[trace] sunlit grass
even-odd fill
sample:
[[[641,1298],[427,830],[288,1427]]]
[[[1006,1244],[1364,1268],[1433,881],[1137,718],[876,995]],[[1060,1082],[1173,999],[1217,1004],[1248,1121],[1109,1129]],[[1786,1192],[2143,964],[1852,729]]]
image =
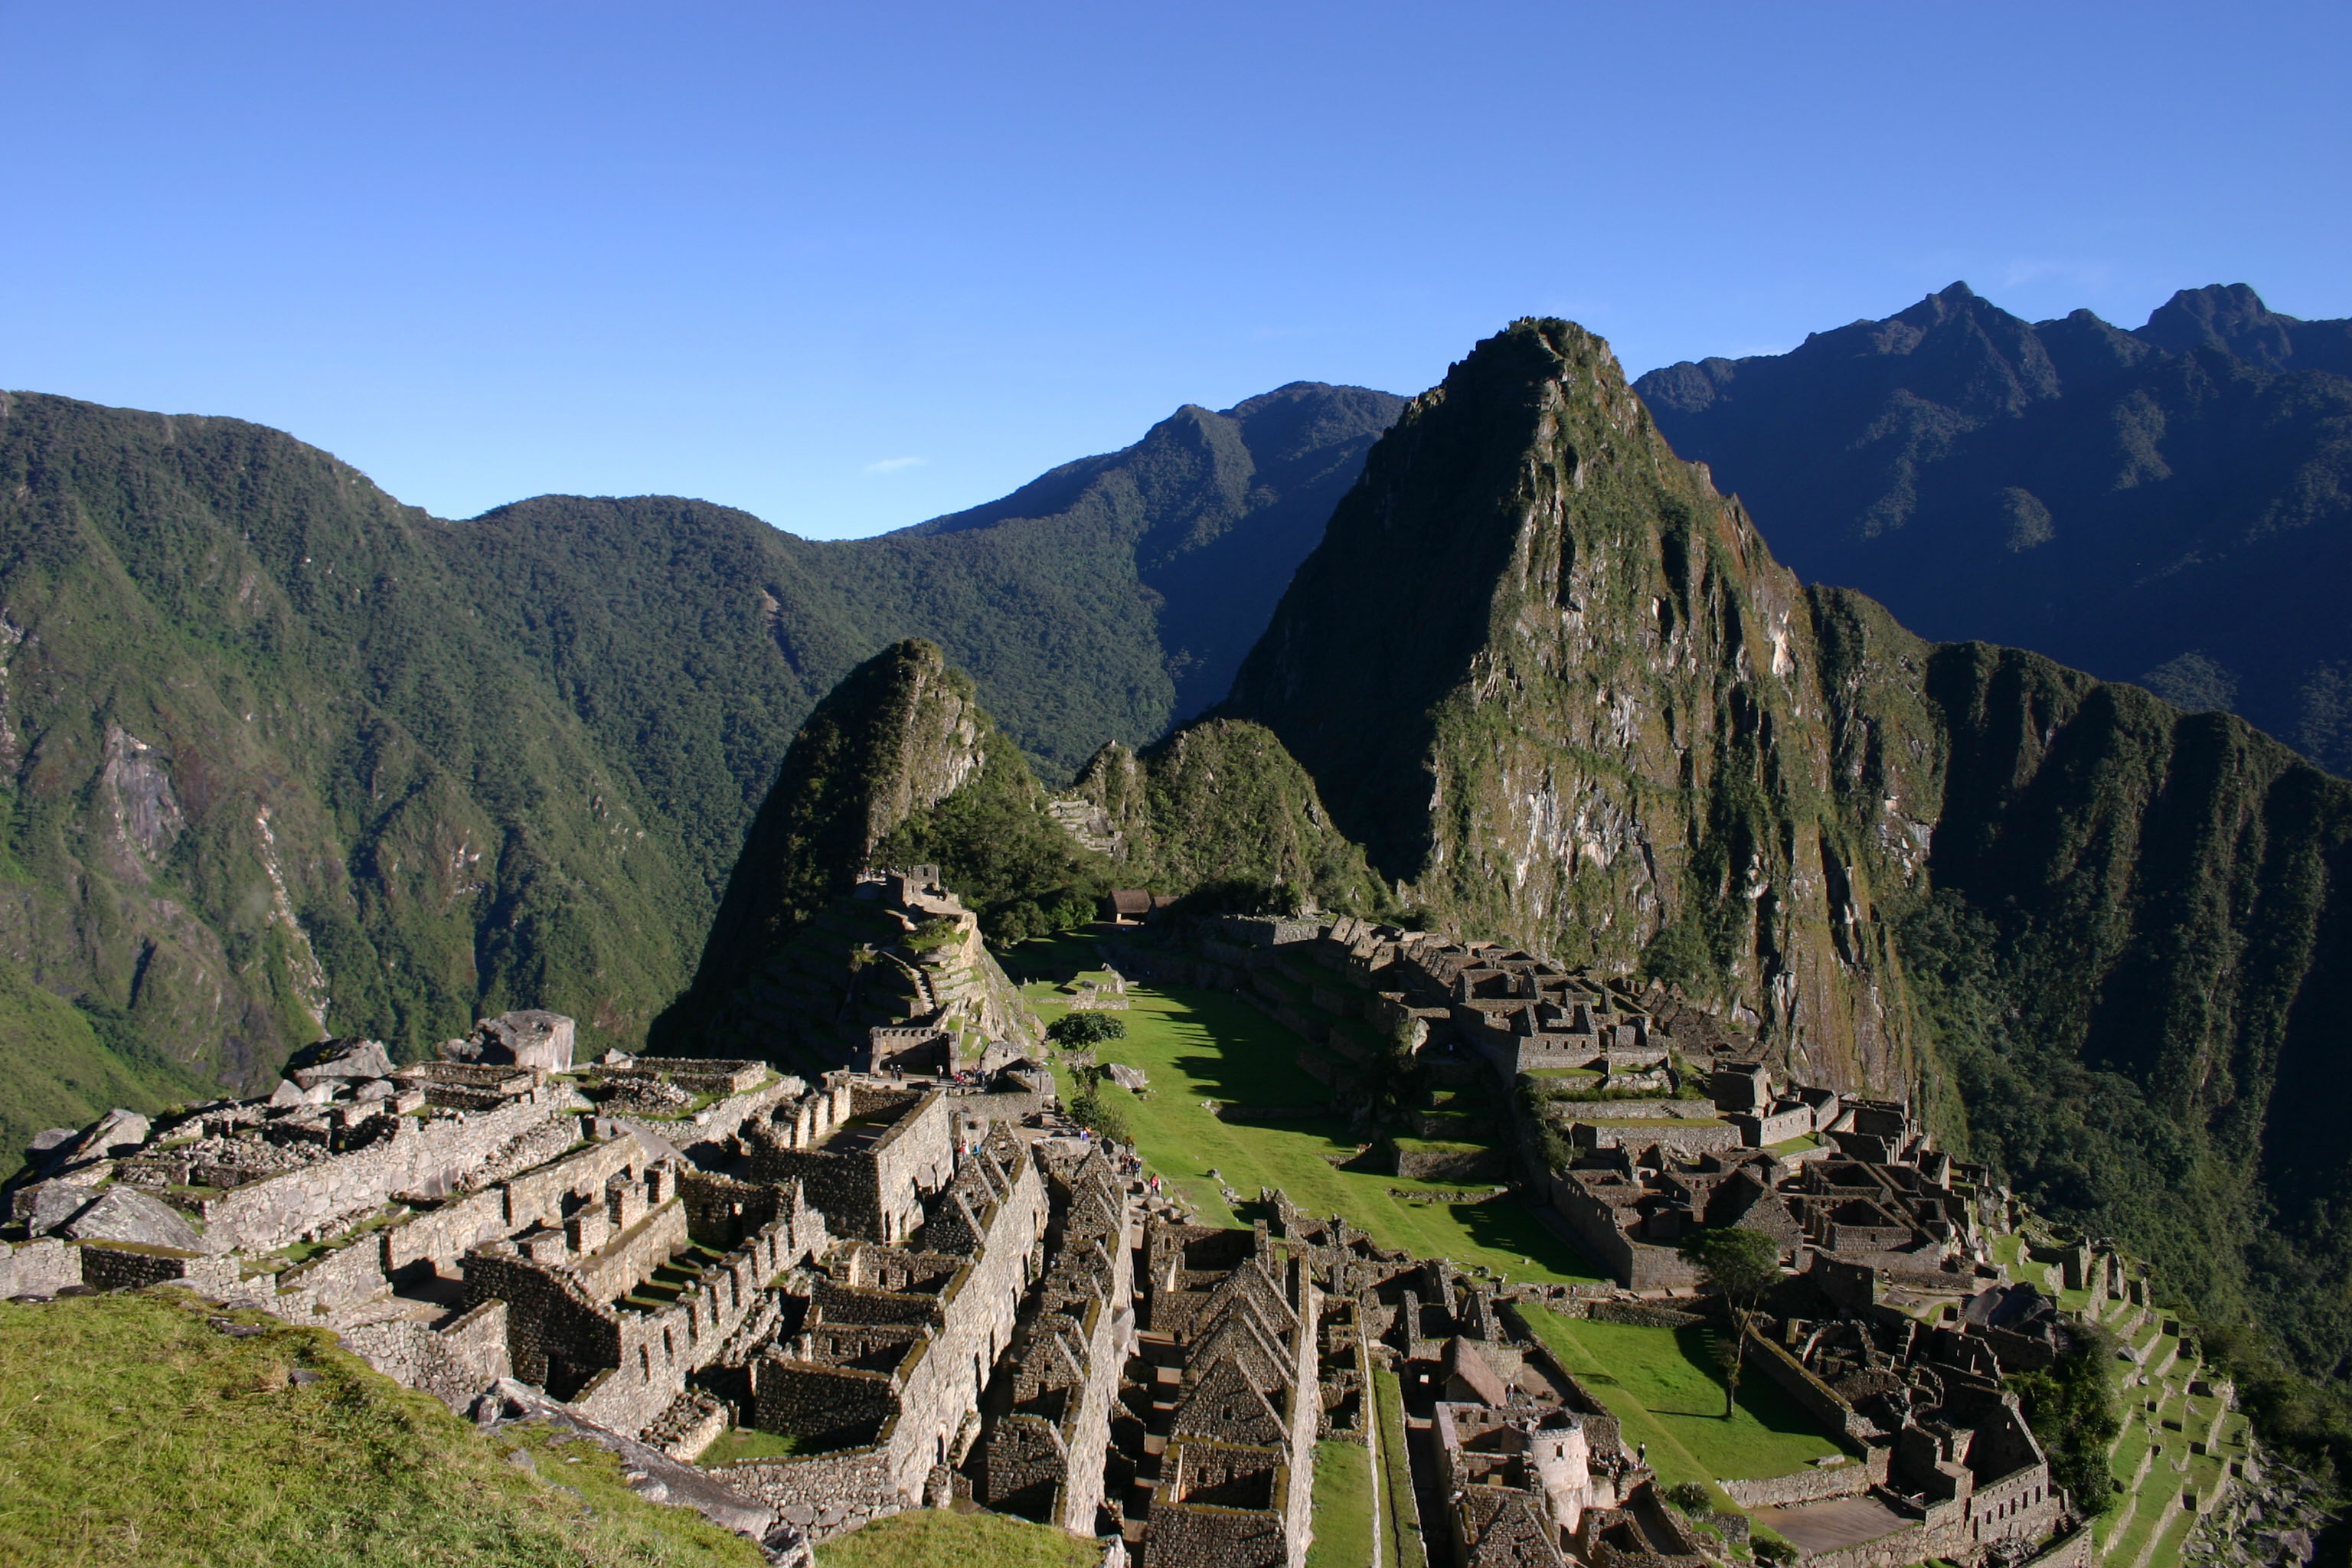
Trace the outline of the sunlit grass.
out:
[[[1188,988],[1154,988],[1129,982],[1126,1038],[1097,1047],[1097,1060],[1142,1068],[1150,1086],[1140,1097],[1104,1085],[1128,1118],[1143,1160],[1211,1225],[1244,1223],[1221,1198],[1214,1169],[1245,1204],[1255,1203],[1260,1186],[1282,1188],[1301,1209],[1318,1217],[1339,1213],[1385,1247],[1490,1267],[1512,1281],[1594,1281],[1602,1276],[1578,1252],[1508,1194],[1475,1202],[1419,1201],[1395,1194],[1491,1193],[1494,1184],[1414,1181],[1335,1165],[1356,1158],[1362,1144],[1337,1120],[1225,1122],[1202,1102],[1297,1107],[1328,1102],[1330,1091],[1295,1065],[1299,1038],[1230,994]],[[1049,982],[1032,982],[1023,990],[1047,1022],[1064,1016],[1069,1000]],[[1087,947],[1067,942],[1063,952],[1096,963]],[[1058,1069],[1065,1096],[1071,1090],[1066,1069]]]

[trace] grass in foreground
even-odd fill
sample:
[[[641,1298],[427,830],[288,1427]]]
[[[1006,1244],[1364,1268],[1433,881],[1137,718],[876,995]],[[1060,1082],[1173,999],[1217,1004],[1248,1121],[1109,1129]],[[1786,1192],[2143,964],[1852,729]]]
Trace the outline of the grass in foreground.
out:
[[[1238,1000],[1217,992],[1181,988],[1155,989],[1129,982],[1127,1037],[1096,1048],[1097,1060],[1139,1067],[1149,1075],[1150,1092],[1140,1098],[1104,1085],[1127,1117],[1144,1161],[1212,1226],[1243,1223],[1221,1199],[1212,1167],[1249,1202],[1262,1185],[1280,1188],[1311,1215],[1342,1214],[1387,1247],[1487,1265],[1513,1281],[1593,1281],[1602,1277],[1576,1251],[1510,1196],[1473,1203],[1407,1200],[1391,1192],[1444,1194],[1464,1188],[1460,1182],[1417,1182],[1375,1173],[1336,1169],[1331,1159],[1355,1157],[1359,1145],[1338,1121],[1229,1122],[1219,1120],[1202,1101],[1286,1106],[1328,1101],[1330,1091],[1296,1067],[1300,1039]],[[1067,1000],[1043,982],[1023,989],[1048,1023],[1065,1014]],[[1063,1071],[1058,1079],[1066,1098],[1072,1087]]]
[[[1093,1568],[1102,1556],[1100,1545],[1054,1528],[1002,1515],[923,1509],[891,1516],[814,1550],[817,1568]]]
[[[1366,1447],[1345,1441],[1327,1440],[1316,1444],[1312,1536],[1307,1557],[1307,1568],[1360,1568],[1370,1561],[1374,1521],[1370,1453]]]
[[[178,1290],[0,1306],[0,1562],[52,1564],[297,1565],[312,1568],[412,1563],[441,1568],[761,1563],[757,1547],[688,1511],[646,1502],[626,1489],[612,1455],[583,1440],[550,1445],[544,1428],[512,1428],[487,1439],[428,1395],[404,1389],[335,1347],[332,1335],[239,1312],[268,1331],[243,1339],[223,1335]],[[506,1458],[517,1447],[531,1451],[529,1473]]]
[[[1765,1479],[1801,1471],[1821,1458],[1852,1451],[1830,1435],[1751,1365],[1743,1378],[1734,1415],[1723,1418],[1723,1384],[1702,1329],[1672,1330],[1571,1319],[1540,1309],[1525,1313],[1530,1326],[1580,1381],[1619,1417],[1626,1444],[1647,1443],[1649,1461],[1664,1487],[1692,1479],[1711,1488],[1717,1480]]]

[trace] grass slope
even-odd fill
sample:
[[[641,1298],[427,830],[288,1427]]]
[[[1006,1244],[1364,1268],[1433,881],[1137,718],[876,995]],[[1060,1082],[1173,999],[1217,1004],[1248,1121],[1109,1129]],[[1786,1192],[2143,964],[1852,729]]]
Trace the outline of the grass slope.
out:
[[[402,1388],[335,1347],[332,1335],[257,1319],[268,1332],[233,1339],[208,1326],[206,1310],[174,1291],[0,1306],[0,1562],[53,1564],[299,1565],[307,1568],[415,1563],[437,1568],[761,1564],[757,1547],[688,1511],[644,1502],[625,1488],[612,1455],[582,1441],[549,1446],[545,1433],[520,1427],[487,1440],[429,1396]],[[529,1448],[529,1469],[508,1457]]]
[[[1383,1561],[1399,1568],[1425,1568],[1428,1554],[1422,1535],[1410,1465],[1407,1432],[1400,1380],[1395,1373],[1376,1368],[1373,1377],[1382,1471],[1381,1522],[1385,1532]]]
[[[0,1099],[0,1178],[12,1173],[23,1163],[21,1152],[33,1134],[51,1126],[84,1126],[116,1106],[151,1112],[175,1100],[198,1098],[198,1087],[183,1069],[139,1049],[136,1039],[125,1039],[110,1016],[93,1015],[40,988],[15,962],[0,957],[0,1062],[6,1063],[7,1090]]]
[[[1385,1247],[1492,1267],[1512,1280],[1590,1281],[1601,1278],[1588,1261],[1512,1198],[1470,1203],[1418,1201],[1391,1194],[1459,1191],[1459,1184],[1416,1182],[1370,1172],[1337,1169],[1330,1160],[1355,1157],[1360,1147],[1339,1121],[1225,1122],[1202,1105],[1203,1100],[1258,1105],[1295,1105],[1324,1101],[1329,1092],[1295,1066],[1300,1039],[1229,994],[1181,987],[1156,988],[1129,982],[1126,1038],[1097,1049],[1097,1060],[1140,1067],[1148,1075],[1150,1092],[1139,1098],[1106,1084],[1105,1097],[1118,1097],[1144,1161],[1213,1226],[1244,1224],[1221,1199],[1212,1167],[1250,1202],[1261,1185],[1282,1188],[1307,1214],[1342,1214]],[[1065,1015],[1067,1002],[1049,982],[1032,982],[1023,991],[1047,1023]],[[1034,968],[1050,960],[1046,943],[1017,948],[1009,962]],[[1089,942],[1071,940],[1065,950],[1082,963],[1096,963]],[[1066,1098],[1072,1089],[1064,1069],[1060,1083]]]
[[[1694,1480],[1711,1488],[1717,1480],[1763,1479],[1798,1472],[1820,1458],[1852,1451],[1821,1428],[1776,1386],[1752,1372],[1743,1379],[1734,1416],[1723,1418],[1722,1382],[1702,1329],[1672,1330],[1571,1319],[1540,1309],[1526,1314],[1530,1326],[1572,1372],[1619,1417],[1627,1445],[1647,1443],[1649,1462],[1665,1487]]]

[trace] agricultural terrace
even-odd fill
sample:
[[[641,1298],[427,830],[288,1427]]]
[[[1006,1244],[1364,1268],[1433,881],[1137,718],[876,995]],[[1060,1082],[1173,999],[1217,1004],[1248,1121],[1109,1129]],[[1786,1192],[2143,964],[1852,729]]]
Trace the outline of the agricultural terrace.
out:
[[[1138,1096],[1105,1083],[1099,1091],[1125,1114],[1145,1163],[1210,1225],[1247,1225],[1222,1199],[1213,1169],[1249,1204],[1262,1186],[1282,1188],[1305,1212],[1343,1215],[1384,1247],[1486,1267],[1512,1282],[1597,1281],[1603,1277],[1570,1244],[1505,1192],[1473,1202],[1447,1201],[1463,1184],[1405,1180],[1371,1171],[1339,1168],[1356,1160],[1362,1146],[1339,1120],[1227,1122],[1209,1109],[1215,1104],[1291,1106],[1326,1102],[1330,1092],[1295,1065],[1302,1041],[1267,1016],[1227,994],[1181,987],[1157,988],[1129,981],[1126,1037],[1097,1049],[1097,1061],[1139,1067],[1150,1086]],[[1006,960],[1017,974],[1050,973],[1055,963],[1086,964],[1079,978],[1105,979],[1090,940],[1023,942]],[[1073,997],[1048,979],[1029,979],[1023,993],[1048,1025],[1065,1015]],[[1057,1082],[1066,1100],[1073,1090],[1066,1067],[1056,1063]]]

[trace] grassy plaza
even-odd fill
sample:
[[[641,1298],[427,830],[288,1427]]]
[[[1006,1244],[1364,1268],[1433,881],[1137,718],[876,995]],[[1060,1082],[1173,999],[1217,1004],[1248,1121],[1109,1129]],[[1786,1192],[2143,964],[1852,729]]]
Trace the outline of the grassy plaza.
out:
[[[1511,1281],[1593,1281],[1602,1278],[1583,1257],[1507,1194],[1450,1202],[1461,1184],[1414,1181],[1337,1165],[1356,1157],[1362,1144],[1337,1120],[1225,1122],[1202,1102],[1291,1107],[1327,1101],[1330,1091],[1295,1065],[1300,1040],[1272,1019],[1228,994],[1181,987],[1158,988],[1129,983],[1126,1037],[1097,1048],[1097,1060],[1139,1068],[1150,1084],[1140,1096],[1104,1085],[1129,1120],[1144,1163],[1212,1225],[1245,1225],[1222,1199],[1213,1170],[1249,1204],[1262,1186],[1282,1188],[1301,1209],[1318,1215],[1340,1214],[1388,1247],[1490,1268]],[[1048,1024],[1066,1014],[1071,997],[1048,980],[1032,980],[1023,993]],[[1084,939],[1063,938],[1059,957],[1086,964],[1080,977],[1101,979],[1100,961]],[[1045,967],[1056,956],[1047,943],[1031,942],[1014,951],[1015,972]],[[1071,1089],[1067,1068],[1056,1066],[1064,1096]]]
[[[1648,1459],[1662,1485],[1769,1478],[1799,1471],[1820,1458],[1855,1452],[1830,1435],[1751,1365],[1743,1379],[1733,1415],[1724,1417],[1723,1380],[1706,1329],[1646,1327],[1568,1318],[1551,1310],[1533,1310],[1525,1314],[1532,1328],[1561,1361],[1619,1419],[1627,1445],[1646,1444]]]

